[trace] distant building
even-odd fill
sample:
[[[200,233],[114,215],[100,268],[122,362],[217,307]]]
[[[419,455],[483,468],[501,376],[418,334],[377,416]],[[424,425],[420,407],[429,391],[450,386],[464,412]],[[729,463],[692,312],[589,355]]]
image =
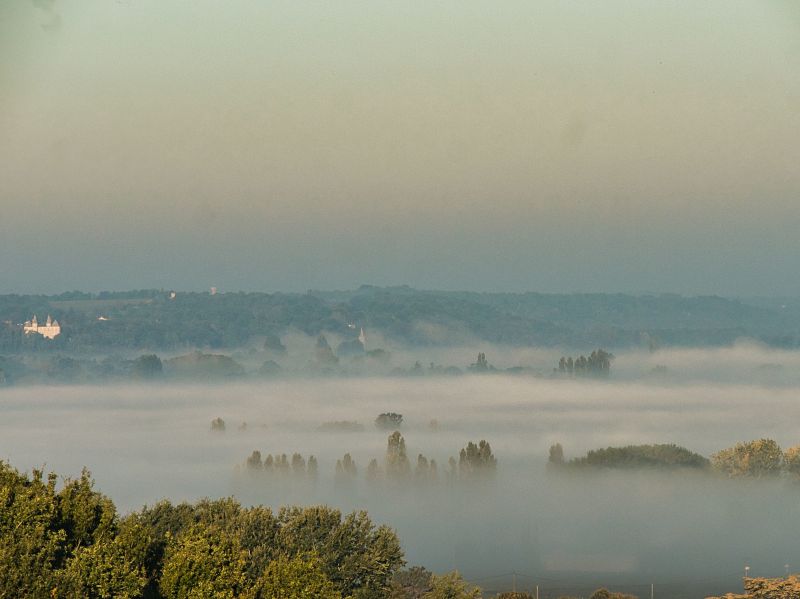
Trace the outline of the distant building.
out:
[[[61,333],[61,327],[58,321],[52,319],[50,315],[47,316],[46,322],[43,326],[39,324],[35,314],[31,320],[25,322],[23,326],[23,330],[26,335],[34,333],[39,334],[46,338],[53,339]]]

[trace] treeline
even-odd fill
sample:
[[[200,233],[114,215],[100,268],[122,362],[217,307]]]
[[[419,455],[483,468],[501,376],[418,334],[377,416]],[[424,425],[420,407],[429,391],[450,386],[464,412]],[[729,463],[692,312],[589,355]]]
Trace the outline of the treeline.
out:
[[[404,558],[397,534],[386,526],[375,526],[364,511],[346,514],[324,506],[282,508],[276,513],[262,506],[244,508],[233,499],[203,500],[193,504],[163,501],[125,516],[118,514],[112,500],[95,490],[88,471],[57,489],[57,475],[35,470],[29,476],[0,461],[0,596],[21,599],[61,598],[170,599],[208,598],[223,599],[343,599],[463,599],[480,597],[480,592],[454,572],[439,577],[422,568],[403,570]]]
[[[612,354],[602,349],[596,349],[588,357],[581,355],[575,358],[562,356],[559,361],[558,366],[554,371],[562,375],[573,376],[609,377],[611,368],[611,361],[615,358]]]
[[[566,460],[562,444],[556,443],[549,448],[548,464],[554,468],[609,468],[624,469],[647,468],[689,468],[712,471],[730,478],[759,478],[783,476],[800,480],[800,444],[784,450],[773,440],[764,438],[740,443],[712,454],[710,459],[674,444],[636,445],[591,450],[584,456]]]
[[[315,456],[310,455],[307,461],[300,453],[292,453],[291,462],[286,454],[268,454],[263,459],[260,451],[254,450],[245,462],[244,467],[249,472],[269,476],[287,477],[291,476],[298,479],[316,480],[318,475],[318,465]]]
[[[369,484],[414,482],[423,483],[437,483],[441,479],[447,482],[484,480],[493,477],[497,468],[497,461],[488,442],[484,440],[475,443],[471,441],[458,452],[458,460],[451,456],[441,474],[437,462],[419,453],[413,467],[407,453],[405,441],[399,430],[388,435],[386,452],[382,460],[371,459],[365,469],[364,478]],[[286,454],[273,456],[269,454],[263,460],[260,450],[255,450],[238,469],[253,475],[256,479],[273,482],[281,480],[317,480],[318,466],[316,458],[312,455],[306,461],[300,453],[294,453],[290,462]],[[336,462],[334,479],[337,484],[353,483],[358,477],[359,467],[348,452]]]
[[[610,347],[652,347],[674,345],[727,345],[744,336],[785,347],[800,347],[800,326],[796,313],[767,306],[756,307],[718,297],[638,296],[591,294],[566,295],[440,292],[415,290],[407,287],[383,288],[365,286],[350,292],[311,292],[303,294],[231,293],[177,293],[173,296],[168,289],[94,294],[75,292],[53,296],[33,295],[0,295],[0,353],[64,350],[90,353],[114,350],[179,350],[183,348],[223,349],[245,346],[255,336],[283,335],[291,329],[315,337],[327,331],[352,341],[352,323],[380,332],[384,337],[408,345],[449,345],[468,336],[489,343],[523,346],[578,347],[588,344]],[[35,314],[49,314],[61,321],[63,334],[51,342],[34,335],[25,336],[18,325]],[[433,329],[419,323],[435,323]]]
[[[382,349],[374,349],[357,354],[351,351],[345,361],[327,345],[312,347],[308,353],[296,352],[290,356],[288,352],[278,353],[271,347],[268,339],[262,352],[253,348],[247,351],[234,352],[233,356],[196,350],[188,353],[164,359],[153,353],[144,354],[134,358],[111,355],[102,358],[90,357],[78,357],[62,351],[43,354],[30,354],[0,355],[0,385],[40,383],[75,383],[139,381],[225,380],[248,377],[259,379],[286,376],[314,376],[386,375],[402,377],[457,376],[466,372],[481,373],[541,375],[540,371],[532,367],[518,366],[502,369],[489,365],[483,352],[478,354],[478,361],[462,369],[456,366],[443,366],[432,362],[425,368],[418,360],[408,368],[390,365],[390,353]],[[390,421],[384,428],[391,428]],[[323,334],[319,340],[326,340]]]
[[[634,445],[622,447],[608,447],[603,449],[591,450],[584,456],[565,461],[562,444],[555,444],[550,447],[548,462],[552,466],[579,468],[619,468],[623,469],[648,468],[677,468],[681,467],[696,468],[706,468],[710,464],[708,459],[685,448],[672,444],[640,445]]]

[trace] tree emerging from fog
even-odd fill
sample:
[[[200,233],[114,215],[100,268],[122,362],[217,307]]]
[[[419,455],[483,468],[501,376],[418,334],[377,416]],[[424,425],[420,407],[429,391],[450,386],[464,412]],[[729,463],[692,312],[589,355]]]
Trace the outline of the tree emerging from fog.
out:
[[[778,475],[781,471],[784,457],[779,445],[773,439],[760,439],[739,443],[733,447],[719,451],[712,456],[712,463],[716,469],[731,477],[752,477],[759,478]],[[795,458],[795,452],[791,452],[791,458]]]

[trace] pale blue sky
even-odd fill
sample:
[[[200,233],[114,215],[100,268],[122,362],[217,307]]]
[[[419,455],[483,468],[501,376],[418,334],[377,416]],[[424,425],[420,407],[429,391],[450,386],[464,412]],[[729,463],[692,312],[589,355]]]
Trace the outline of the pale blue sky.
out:
[[[432,2],[302,2],[118,0],[0,0],[0,293],[145,287],[297,290],[405,283],[425,288],[563,291],[668,291],[733,295],[800,295],[800,71],[800,11],[795,3],[774,1]]]

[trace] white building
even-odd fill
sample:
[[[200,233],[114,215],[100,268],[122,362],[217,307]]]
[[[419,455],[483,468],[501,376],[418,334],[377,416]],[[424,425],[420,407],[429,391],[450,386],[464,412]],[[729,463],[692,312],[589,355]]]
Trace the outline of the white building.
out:
[[[47,318],[45,325],[39,325],[36,314],[34,315],[32,320],[24,322],[23,329],[25,334],[29,334],[34,333],[39,334],[49,339],[53,339],[61,333],[61,327],[57,320],[53,320],[49,314]]]

